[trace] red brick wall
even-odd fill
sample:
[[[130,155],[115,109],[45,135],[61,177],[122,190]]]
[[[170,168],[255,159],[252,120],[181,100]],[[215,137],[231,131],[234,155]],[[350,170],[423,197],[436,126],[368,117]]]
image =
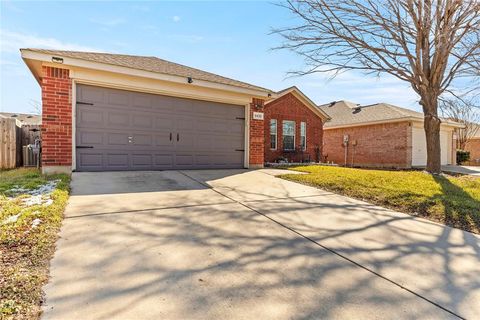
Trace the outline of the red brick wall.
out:
[[[250,108],[249,149],[249,163],[251,167],[259,167],[263,166],[264,162],[264,152],[263,154],[265,140],[264,135],[264,120],[253,120],[253,112],[263,112],[264,100],[253,98],[251,103]]]
[[[276,162],[280,157],[284,157],[291,161],[301,161],[302,155],[298,153],[286,152],[283,151],[282,136],[282,120],[289,120],[295,121],[296,125],[295,130],[295,144],[296,148],[300,149],[300,122],[306,122],[307,149],[305,152],[304,159],[307,159],[309,154],[311,161],[317,161],[321,160],[322,151],[323,125],[322,119],[299,100],[291,93],[289,93],[269,103],[265,107],[265,119],[264,123],[265,137],[265,143],[264,150],[266,162]],[[271,150],[270,148],[270,119],[277,119],[277,150]]]
[[[474,139],[470,139],[466,144],[465,149],[470,152],[470,158],[471,160],[469,164],[476,164],[476,159],[480,159],[480,138],[476,138]]]
[[[354,166],[375,167],[384,167],[407,168],[411,166],[411,128],[409,122],[400,122],[336,129],[328,129],[324,130],[324,156],[326,156],[328,161],[332,161],[337,164],[344,165],[345,161],[345,148],[343,145],[343,135],[349,134],[349,142],[347,158],[347,165],[352,166],[352,159]],[[352,144],[355,139],[357,144],[354,148]]]
[[[69,70],[51,67],[43,66],[41,83],[42,93],[42,166],[70,166],[72,163],[72,104],[71,98],[72,90],[72,83],[69,77]]]

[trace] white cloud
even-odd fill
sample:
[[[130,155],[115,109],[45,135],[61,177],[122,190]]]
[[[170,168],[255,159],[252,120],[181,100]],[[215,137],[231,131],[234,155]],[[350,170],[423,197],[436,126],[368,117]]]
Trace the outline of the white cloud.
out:
[[[175,22],[179,22],[181,20],[180,16],[175,15],[175,16],[172,17],[172,20]]]
[[[61,50],[84,51],[102,51],[100,49],[88,46],[62,41],[54,38],[42,37],[32,34],[28,34],[16,32],[12,32],[7,30],[0,30],[0,38],[1,42],[0,51],[8,53],[19,53],[19,48],[32,48],[55,49]]]

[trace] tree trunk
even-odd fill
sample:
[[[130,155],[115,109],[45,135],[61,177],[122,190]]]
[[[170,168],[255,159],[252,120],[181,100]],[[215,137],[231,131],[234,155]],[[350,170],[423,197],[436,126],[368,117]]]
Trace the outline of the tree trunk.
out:
[[[427,156],[427,165],[426,170],[431,173],[436,174],[441,173],[441,157],[440,134],[440,124],[441,122],[438,116],[437,110],[437,106],[438,102],[437,97],[431,97],[431,96],[427,99],[422,99],[422,104],[424,111],[424,127],[426,136]]]

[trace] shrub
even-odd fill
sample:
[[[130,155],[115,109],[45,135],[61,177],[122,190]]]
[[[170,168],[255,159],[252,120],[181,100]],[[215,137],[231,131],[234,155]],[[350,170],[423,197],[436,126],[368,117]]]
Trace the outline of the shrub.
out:
[[[456,155],[456,161],[459,165],[470,160],[470,153],[469,151],[461,150],[457,150]]]

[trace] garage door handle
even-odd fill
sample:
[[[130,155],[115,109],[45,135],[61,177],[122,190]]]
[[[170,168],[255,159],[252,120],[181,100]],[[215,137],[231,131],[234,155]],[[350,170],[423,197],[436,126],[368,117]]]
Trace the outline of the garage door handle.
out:
[[[92,146],[76,146],[77,149],[91,148],[95,148]]]
[[[172,133],[170,133],[169,138],[171,142],[172,140]]]
[[[177,133],[177,141],[179,141],[179,133]]]

